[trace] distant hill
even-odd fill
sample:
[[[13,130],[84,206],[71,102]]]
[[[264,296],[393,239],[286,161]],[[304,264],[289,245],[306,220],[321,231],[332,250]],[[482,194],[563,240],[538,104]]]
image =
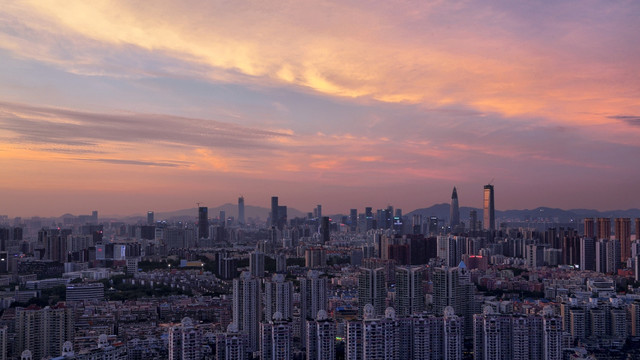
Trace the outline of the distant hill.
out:
[[[196,218],[198,214],[198,207],[187,209],[185,209],[167,212],[155,212],[155,218],[157,220],[183,218]],[[209,207],[208,211],[210,218],[215,218],[219,216],[220,211],[225,211],[225,217],[233,217],[237,219],[238,213],[237,204],[226,203],[226,204],[216,207]],[[265,222],[269,216],[270,209],[256,206],[245,205],[245,218],[258,218]],[[287,208],[287,214],[289,219],[305,216],[307,216],[301,212],[293,208]]]
[[[592,209],[576,209],[566,210],[555,208],[543,207],[539,207],[534,209],[496,211],[496,218],[506,220],[516,221],[547,220],[564,223],[563,222],[579,221],[586,217],[600,217],[611,218],[622,217],[635,218],[640,217],[640,209],[617,210],[607,211],[600,211]],[[448,222],[450,210],[450,204],[442,203],[426,208],[417,209],[406,214],[406,216],[410,217],[415,214],[420,214],[424,217],[435,216]],[[470,210],[477,210],[478,219],[481,220],[483,215],[483,210],[479,208],[465,207],[460,207],[460,214],[461,220],[465,221],[469,218]]]

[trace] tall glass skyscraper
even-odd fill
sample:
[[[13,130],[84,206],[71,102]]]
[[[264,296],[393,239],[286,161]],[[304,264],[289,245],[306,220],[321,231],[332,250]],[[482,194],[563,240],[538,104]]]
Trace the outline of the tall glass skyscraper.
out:
[[[483,203],[483,229],[493,231],[495,230],[495,215],[494,192],[494,186],[489,184],[484,186]]]
[[[456,226],[460,224],[460,216],[458,198],[457,191],[455,187],[454,186],[451,198],[450,213],[450,225],[452,229]]]

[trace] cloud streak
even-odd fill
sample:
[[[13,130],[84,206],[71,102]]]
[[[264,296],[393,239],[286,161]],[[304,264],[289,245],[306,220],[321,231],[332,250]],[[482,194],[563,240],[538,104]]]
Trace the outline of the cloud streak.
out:
[[[465,104],[478,111],[490,111],[509,116],[531,114],[554,118],[570,124],[603,124],[608,118],[594,115],[577,117],[576,111],[586,111],[592,114],[614,111],[609,101],[612,96],[619,100],[614,106],[630,111],[637,110],[638,74],[631,71],[640,52],[634,41],[640,27],[628,14],[640,11],[637,4],[614,4],[596,1],[589,7],[550,3],[544,10],[522,5],[509,5],[493,2],[461,5],[455,2],[428,4],[378,4],[374,6],[328,1],[311,4],[299,3],[259,4],[203,2],[189,4],[166,2],[134,5],[128,2],[37,1],[9,5],[3,20],[0,35],[5,48],[23,56],[53,63],[79,74],[141,77],[168,76],[205,78],[215,81],[238,82],[263,86],[297,85],[331,96],[369,98],[390,102],[409,102],[435,107],[451,104]],[[615,60],[602,53],[617,53]],[[600,16],[605,7],[610,17]],[[60,39],[70,44],[59,47]]]

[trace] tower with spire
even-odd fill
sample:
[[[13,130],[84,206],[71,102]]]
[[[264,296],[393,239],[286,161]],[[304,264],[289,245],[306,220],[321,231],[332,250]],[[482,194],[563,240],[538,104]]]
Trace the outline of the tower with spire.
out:
[[[450,225],[453,232],[454,228],[460,224],[460,215],[459,208],[457,191],[455,185],[451,196],[450,215]]]

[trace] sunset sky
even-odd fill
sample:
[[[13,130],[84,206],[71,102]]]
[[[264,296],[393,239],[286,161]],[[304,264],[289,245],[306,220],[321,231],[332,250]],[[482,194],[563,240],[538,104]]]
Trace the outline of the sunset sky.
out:
[[[347,212],[351,208],[395,206],[407,211],[449,201],[453,185],[457,186],[461,206],[481,206],[483,185],[493,180],[497,210],[540,207],[619,209],[640,207],[640,6],[638,1],[288,1],[35,1],[4,2],[0,11],[0,216],[57,216],[66,213],[132,214],[189,208],[200,202],[212,207],[244,197],[246,204],[268,207],[271,195],[279,195],[281,203],[306,212],[319,203],[327,213]]]

